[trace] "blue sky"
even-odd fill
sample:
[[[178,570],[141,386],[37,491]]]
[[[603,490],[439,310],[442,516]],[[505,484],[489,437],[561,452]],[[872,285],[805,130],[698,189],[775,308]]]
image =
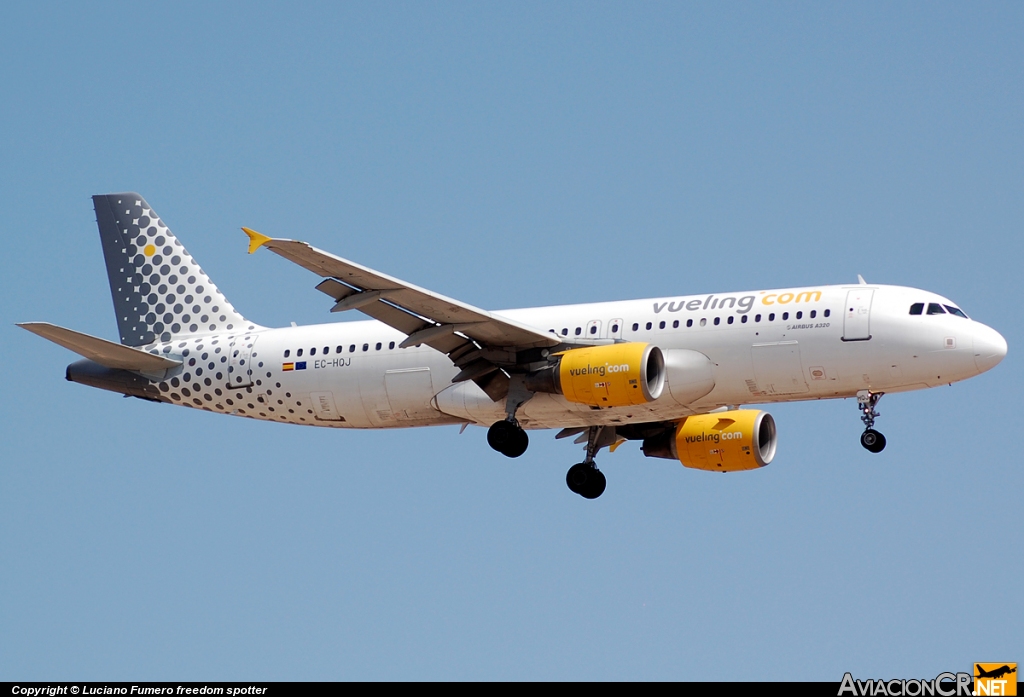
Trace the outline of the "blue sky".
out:
[[[1024,8],[1019,4],[426,3],[216,4],[12,5],[0,25],[0,291],[0,339],[7,368],[0,409],[0,677],[7,679],[820,679],[930,676],[981,661],[1024,660],[1020,501],[1023,482],[1014,397],[1021,384],[1021,222],[1024,218]],[[942,292],[1007,338],[1011,353],[994,371],[955,386],[884,398],[879,407],[889,448],[873,457],[860,448],[858,411],[849,400],[770,407],[781,430],[779,456],[764,470],[721,477],[646,458],[629,444],[600,460],[609,491],[593,503],[567,492],[564,470],[582,457],[577,445],[535,433],[528,454],[512,462],[488,450],[482,429],[339,432],[260,423],[140,402],[63,381],[71,354],[12,325],[42,319],[113,339],[116,333],[90,195],[123,189],[142,192],[241,313],[267,326],[331,321],[312,275],[270,254],[246,255],[241,226],[299,239],[483,308],[498,308],[854,281],[856,277]]]

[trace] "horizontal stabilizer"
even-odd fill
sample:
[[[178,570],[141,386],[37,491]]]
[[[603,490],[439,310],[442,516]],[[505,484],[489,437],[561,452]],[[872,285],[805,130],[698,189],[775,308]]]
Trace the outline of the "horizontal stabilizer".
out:
[[[16,325],[74,352],[105,367],[133,371],[155,372],[165,370],[181,365],[179,361],[148,353],[142,350],[103,339],[44,322],[27,322]]]

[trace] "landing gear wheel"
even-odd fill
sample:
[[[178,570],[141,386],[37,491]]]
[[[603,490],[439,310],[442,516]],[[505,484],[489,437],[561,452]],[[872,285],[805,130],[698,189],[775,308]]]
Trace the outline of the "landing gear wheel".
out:
[[[526,451],[529,443],[528,434],[517,424],[506,420],[496,422],[488,429],[487,440],[489,445],[495,450],[511,458],[519,457]]]
[[[518,427],[512,440],[502,453],[511,458],[517,458],[525,453],[529,444],[529,438],[525,430],[520,427]]]
[[[596,499],[604,492],[607,483],[604,474],[590,463],[580,463],[570,468],[566,477],[568,488],[574,493],[578,494],[587,499]]]
[[[873,429],[866,429],[860,438],[861,443],[864,448],[873,453],[879,453],[886,447],[886,440],[883,434]]]

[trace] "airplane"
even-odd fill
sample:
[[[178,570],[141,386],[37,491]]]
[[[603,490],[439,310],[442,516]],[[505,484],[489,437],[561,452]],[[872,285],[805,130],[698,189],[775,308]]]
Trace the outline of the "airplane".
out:
[[[977,671],[976,678],[990,678],[997,679],[1016,671],[1015,664],[1012,668],[1008,665],[1005,664],[1000,667],[989,671],[983,669],[976,665]]]
[[[673,459],[690,468],[719,472],[752,470],[771,464],[777,450],[778,430],[770,413],[742,405],[855,397],[864,427],[860,443],[871,453],[881,452],[887,441],[874,427],[879,399],[886,394],[951,384],[990,370],[1006,356],[1007,343],[997,331],[970,318],[950,299],[916,288],[869,284],[859,277],[856,284],[705,294],[489,312],[430,291],[294,240],[273,238],[245,227],[250,254],[265,248],[322,278],[315,288],[330,298],[332,312],[359,310],[371,320],[276,328],[262,327],[239,314],[140,194],[127,192],[92,197],[121,340],[113,342],[40,321],[17,325],[84,357],[66,367],[66,380],[147,400],[266,421],[338,428],[399,428],[450,424],[487,426],[487,442],[497,452],[514,459],[527,451],[530,430],[553,429],[585,446],[585,458],[566,472],[569,490],[589,500],[601,496],[608,482],[595,461],[600,450],[639,440],[644,456]]]

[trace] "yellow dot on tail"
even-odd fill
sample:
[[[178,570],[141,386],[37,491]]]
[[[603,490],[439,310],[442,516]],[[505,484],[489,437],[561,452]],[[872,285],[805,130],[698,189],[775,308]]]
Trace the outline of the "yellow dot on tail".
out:
[[[152,257],[155,253],[156,249],[154,245],[150,244],[145,247],[143,251],[144,255],[148,257]]]

